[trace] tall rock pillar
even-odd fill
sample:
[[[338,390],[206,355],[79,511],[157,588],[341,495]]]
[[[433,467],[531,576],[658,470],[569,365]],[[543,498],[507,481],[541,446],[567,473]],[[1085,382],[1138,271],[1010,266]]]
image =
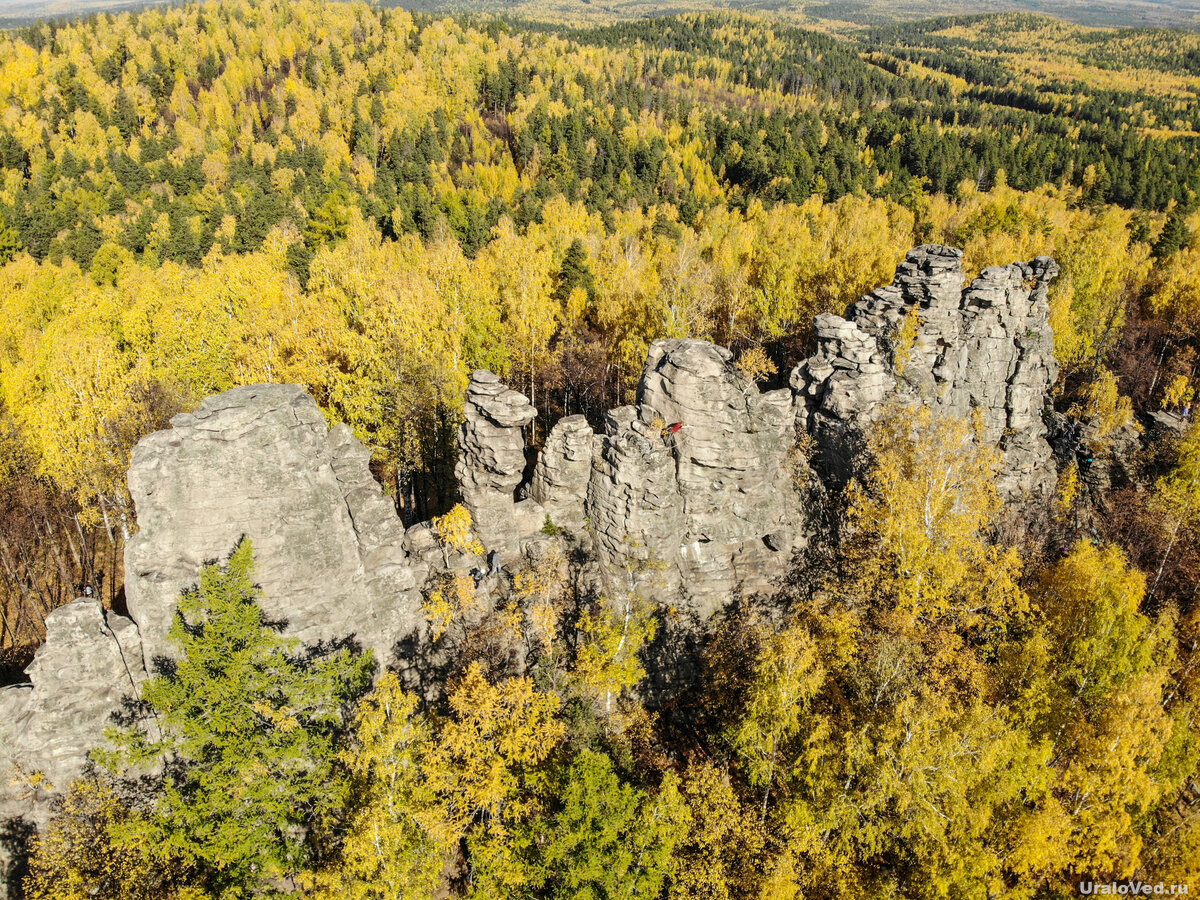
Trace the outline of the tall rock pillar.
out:
[[[986,268],[966,286],[960,250],[933,244],[911,249],[897,269],[893,284],[877,289],[851,306],[844,318],[827,313],[816,318],[817,353],[792,372],[797,429],[813,436],[826,472],[844,481],[853,472],[856,445],[868,425],[880,414],[889,398],[912,405],[923,404],[958,417],[978,414],[983,422],[983,440],[1005,454],[997,483],[1007,500],[1047,499],[1055,487],[1055,470],[1041,414],[1057,374],[1049,316],[1048,289],[1060,270],[1055,260],[1042,256],[1028,262]]]
[[[522,427],[532,422],[537,412],[525,396],[509,388],[492,372],[478,369],[472,374],[464,409],[464,421],[459,430],[458,441],[459,456],[455,472],[465,504],[471,513],[477,535],[487,549],[506,555],[519,550],[521,531],[516,518],[515,491],[522,479],[526,461]]]
[[[581,530],[585,523],[585,505],[593,458],[595,436],[583,415],[572,415],[559,420],[550,431],[538,459],[531,485],[531,497],[541,505],[554,524],[575,532]]]

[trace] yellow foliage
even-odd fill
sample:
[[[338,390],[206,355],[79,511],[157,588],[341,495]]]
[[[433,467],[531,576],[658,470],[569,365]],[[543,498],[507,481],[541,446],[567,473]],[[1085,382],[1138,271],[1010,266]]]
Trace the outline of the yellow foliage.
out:
[[[385,672],[373,692],[360,702],[354,721],[355,743],[341,755],[355,780],[356,805],[336,866],[317,875],[316,898],[362,900],[430,900],[439,884],[443,863],[451,851],[441,805],[430,786],[424,768],[432,738],[430,726],[417,711],[417,699],[404,692],[394,671]]]
[[[914,305],[905,317],[894,339],[893,359],[896,375],[902,375],[915,345],[920,332],[921,324],[919,303]]]
[[[523,566],[516,571],[513,577],[513,595],[520,607],[531,644],[542,652],[554,657],[557,653],[556,640],[563,613],[562,604],[566,598],[568,585],[568,562],[561,545],[554,542],[548,552],[533,565]]]
[[[458,554],[479,555],[484,553],[484,545],[474,536],[472,518],[469,510],[463,504],[457,504],[444,515],[433,518],[432,524],[442,546],[444,555],[450,552]]]
[[[191,900],[197,895],[183,887],[183,872],[175,862],[158,854],[155,846],[131,846],[125,841],[119,845],[113,840],[116,829],[136,830],[142,814],[125,804],[107,784],[88,778],[73,782],[63,798],[61,809],[35,840],[30,858],[29,873],[23,884],[25,895],[32,900]]]
[[[737,358],[736,367],[741,375],[751,381],[757,382],[777,373],[778,368],[761,347],[756,346],[747,349]]]
[[[1058,480],[1058,488],[1055,500],[1055,518],[1060,521],[1068,515],[1079,493],[1079,476],[1077,463],[1073,460],[1060,472]]]
[[[657,626],[651,607],[631,593],[619,601],[602,601],[598,611],[582,613],[578,624],[579,636],[573,678],[584,694],[590,697],[605,714],[614,713],[614,703],[636,685],[646,674],[638,655],[642,648],[653,640]]]
[[[1083,408],[1072,410],[1075,414],[1085,418],[1092,427],[1089,433],[1089,441],[1098,446],[1103,446],[1119,431],[1132,423],[1134,419],[1133,410],[1129,399],[1119,393],[1118,380],[1108,369],[1101,367],[1092,380],[1082,391]]]
[[[1055,355],[1061,367],[1076,369],[1091,363],[1114,345],[1121,331],[1128,302],[1140,293],[1151,271],[1150,246],[1131,240],[1132,213],[1111,206],[1095,212],[1076,203],[1076,191],[1046,186],[1022,193],[999,182],[992,191],[980,191],[970,182],[960,185],[960,200],[931,196],[926,213],[932,241],[962,247],[968,278],[996,260],[1026,260],[1041,255],[1055,256],[1063,272],[1050,288],[1050,319],[1055,339]]]
[[[1185,375],[1175,375],[1168,384],[1161,404],[1163,409],[1171,409],[1191,401],[1195,392],[1191,385],[1191,380]]]
[[[757,670],[749,694],[743,719],[731,736],[732,745],[746,765],[751,782],[762,789],[762,809],[764,817],[780,758],[781,745],[797,733],[808,705],[821,689],[827,674],[811,634],[803,626],[792,626],[769,636],[766,640],[757,663]]]
[[[537,801],[527,788],[534,769],[552,753],[564,734],[564,726],[557,718],[560,702],[557,696],[538,692],[529,678],[511,678],[492,685],[485,676],[481,664],[473,662],[449,698],[452,717],[443,723],[436,744],[428,751],[426,767],[428,782],[444,809],[444,819],[433,832],[436,840],[455,841],[479,818],[488,823],[487,834],[497,848],[503,847],[510,828],[534,812]]]
[[[1046,699],[1044,727],[1063,754],[1055,794],[1068,823],[1061,837],[1073,871],[1106,871],[1122,879],[1137,869],[1143,843],[1134,822],[1152,808],[1168,784],[1169,773],[1160,771],[1159,763],[1176,726],[1165,708],[1172,658],[1172,618],[1168,614],[1155,622],[1141,612],[1146,576],[1130,566],[1121,550],[1082,541],[1043,577],[1037,592],[1038,607],[1043,610],[1055,652],[1055,685]]]
[[[430,627],[430,639],[436,643],[449,627],[454,618],[455,608],[441,590],[434,590],[425,596],[422,606],[422,610]]]
[[[749,896],[752,886],[758,881],[765,842],[763,830],[750,809],[741,802],[732,787],[728,774],[710,763],[704,762],[689,767],[682,785],[682,792],[692,817],[692,825],[688,837],[676,853],[679,865],[668,895],[671,900],[727,900]]]
[[[1200,331],[1200,246],[1189,246],[1181,249],[1161,262],[1154,275],[1149,302],[1150,307],[1155,314],[1165,319],[1175,331],[1191,337]]]
[[[443,636],[454,620],[477,611],[478,601],[474,581],[470,574],[456,573],[441,577],[436,586],[423,597],[422,610],[430,627],[430,639],[436,642]]]
[[[874,464],[865,483],[852,489],[849,520],[866,540],[859,561],[864,597],[889,598],[900,614],[927,625],[946,620],[974,629],[993,616],[1005,615],[1024,606],[1025,598],[1015,582],[1021,566],[1015,551],[992,546],[985,534],[1002,507],[995,481],[1001,454],[983,440],[981,421],[970,422],[922,405],[914,409],[889,407],[868,437]]]

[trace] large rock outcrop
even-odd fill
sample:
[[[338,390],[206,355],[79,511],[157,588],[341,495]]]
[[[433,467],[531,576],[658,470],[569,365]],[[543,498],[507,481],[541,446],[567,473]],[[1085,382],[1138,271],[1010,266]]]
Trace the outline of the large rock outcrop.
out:
[[[1002,450],[1005,458],[998,486],[1011,500],[1047,497],[1054,487],[1055,469],[1042,418],[1048,392],[1057,377],[1047,297],[1049,283],[1060,271],[1051,258],[986,268],[966,289],[960,250],[929,244],[910,251],[897,270],[893,284],[874,291],[850,307],[845,318],[827,314],[816,318],[817,353],[792,372],[798,430],[813,435],[824,467],[837,478],[849,477],[859,438],[891,397],[902,403],[924,403],[958,416],[981,415],[985,439]]]
[[[464,406],[464,420],[459,430],[458,442],[459,456],[455,471],[465,504],[471,513],[477,535],[488,550],[509,556],[518,549],[521,529],[518,525],[515,492],[522,480],[526,462],[522,429],[536,417],[536,410],[526,397],[504,385],[496,375],[486,370],[478,370],[472,374]]]
[[[421,625],[419,586],[424,579],[424,566],[409,559],[403,548],[403,526],[368,468],[369,453],[343,424],[330,429],[314,400],[297,385],[264,385],[237,388],[206,399],[198,411],[174,417],[170,428],[142,439],[133,452],[128,481],[140,528],[126,546],[126,589],[129,610],[141,630],[147,667],[155,656],[169,653],[165,638],[180,592],[194,583],[204,562],[225,558],[243,535],[253,540],[263,606],[268,618],[287,622],[287,632],[309,642],[353,636],[385,665],[395,643]]]
[[[140,528],[126,546],[126,598],[134,621],[104,610],[97,601],[78,600],[53,612],[47,619],[47,639],[27,671],[32,683],[0,689],[0,818],[42,823],[50,813],[50,800],[79,774],[90,749],[104,743],[104,731],[125,697],[135,697],[155,657],[172,653],[164,640],[181,592],[195,583],[204,562],[225,558],[243,535],[253,540],[262,605],[269,619],[284,622],[286,632],[308,642],[354,637],[383,664],[391,663],[393,647],[421,630],[420,589],[429,567],[405,553],[403,525],[369,470],[369,453],[343,424],[330,429],[313,399],[297,386],[261,385],[239,388],[206,399],[198,411],[173,417],[170,428],[145,437],[135,448],[128,480]],[[0,845],[0,876],[4,876],[6,849]]]
[[[700,340],[663,340],[653,343],[638,391],[638,406],[611,412],[591,484],[588,507],[602,561],[612,572],[636,569],[670,586],[681,585],[686,607],[702,619],[729,601],[735,592],[758,590],[783,571],[798,537],[800,509],[786,461],[794,443],[791,395],[786,389],[762,393],[733,366],[731,352]]]
[[[787,389],[763,393],[734,367],[730,351],[699,340],[663,340],[653,343],[639,387],[637,405],[613,410],[606,415],[604,434],[594,435],[583,416],[567,417],[553,427],[535,466],[527,500],[514,506],[514,492],[520,482],[525,453],[520,428],[534,418],[530,403],[489,372],[475,372],[467,397],[457,473],[479,537],[487,547],[508,553],[527,541],[549,515],[554,524],[582,538],[599,565],[599,590],[609,594],[636,589],[704,619],[739,592],[760,590],[784,570],[801,532],[799,502],[788,470],[788,455],[794,443],[792,396]]]
[[[127,618],[104,610],[97,600],[79,599],[52,612],[46,619],[47,638],[26,670],[32,684],[0,688],[0,820],[20,815],[40,824],[48,818],[51,810],[49,800],[55,791],[62,791],[80,774],[90,749],[102,743],[105,728],[126,697],[134,698],[146,676],[137,626]]]
[[[510,563],[522,549],[529,565],[566,565],[563,547],[588,558],[579,581],[611,595],[633,589],[702,620],[742,593],[762,591],[787,569],[794,548],[803,545],[805,512],[794,484],[796,433],[812,438],[820,471],[834,481],[852,476],[864,433],[890,403],[921,404],[982,419],[985,439],[1003,449],[1002,490],[1012,499],[1044,497],[1053,489],[1055,469],[1041,414],[1055,374],[1046,290],[1059,268],[1050,258],[986,269],[967,287],[958,250],[930,245],[911,250],[892,282],[852,305],[845,315],[816,318],[817,352],[791,372],[790,389],[761,392],[733,366],[730,352],[699,340],[661,340],[652,345],[634,405],[608,412],[601,435],[576,415],[551,428],[523,502],[515,499],[527,468],[523,430],[536,416],[532,404],[490,372],[474,372],[466,399],[456,474],[482,543]],[[126,593],[132,622],[81,599],[49,616],[47,641],[28,670],[33,684],[0,690],[0,762],[6,774],[42,772],[56,789],[70,783],[125,696],[135,694],[156,656],[171,653],[165,639],[180,592],[194,584],[204,562],[224,558],[243,535],[254,541],[265,614],[307,642],[353,636],[386,664],[398,645],[419,657],[425,650],[420,591],[430,567],[449,567],[429,525],[416,526],[407,533],[368,468],[369,453],[343,424],[330,430],[315,402],[299,386],[263,385],[235,389],[213,397],[137,445],[128,478],[139,527],[126,548]],[[44,820],[48,791],[19,780],[0,784],[0,813]],[[503,590],[504,577],[480,577],[478,591]],[[538,534],[547,516],[571,538]],[[462,558],[461,568],[483,566],[482,560]]]

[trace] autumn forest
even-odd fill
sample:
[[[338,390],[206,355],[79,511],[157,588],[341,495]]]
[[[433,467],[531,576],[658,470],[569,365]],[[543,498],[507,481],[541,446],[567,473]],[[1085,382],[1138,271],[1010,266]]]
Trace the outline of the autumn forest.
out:
[[[426,589],[430,623],[456,647],[440,696],[420,696],[364,653],[305,653],[258,610],[251,542],[204,569],[170,635],[184,662],[148,681],[138,702],[156,718],[155,735],[122,721],[34,838],[15,898],[565,898],[579,899],[1075,898],[1081,879],[1200,885],[1200,427],[1190,420],[1200,349],[1200,33],[1095,29],[1018,13],[817,29],[776,16],[709,12],[584,23],[421,12],[329,0],[213,0],[15,28],[0,38],[0,668],[13,684],[46,636],[46,616],[90,585],[108,608],[124,608],[123,546],[137,525],[125,478],[134,444],[210,394],[262,381],[301,385],[371,450],[371,467],[406,526],[430,519],[448,554],[474,546],[455,485],[455,440],[471,371],[492,370],[536,406],[530,452],[561,417],[580,414],[599,427],[607,410],[632,401],[652,341],[695,336],[731,349],[744,376],[771,389],[814,349],[813,320],[889,282],[908,249],[925,243],[960,247],[969,278],[993,264],[1053,255],[1062,269],[1048,296],[1059,375],[1045,418],[1052,434],[1087,434],[1059,455],[1057,496],[1033,528],[1014,527],[994,483],[1000,457],[974,441],[970,421],[884,419],[867,438],[871,466],[823,498],[809,546],[773,597],[734,602],[693,639],[693,683],[663,704],[646,687],[667,626],[649,598],[628,601],[621,616],[583,601],[563,568],[517,572],[508,604],[483,618],[468,614],[470,579],[450,577]],[[1142,435],[1119,479],[1096,474],[1130,432]],[[512,630],[531,648],[518,675],[496,650]],[[932,488],[920,474],[940,464],[962,476]]]

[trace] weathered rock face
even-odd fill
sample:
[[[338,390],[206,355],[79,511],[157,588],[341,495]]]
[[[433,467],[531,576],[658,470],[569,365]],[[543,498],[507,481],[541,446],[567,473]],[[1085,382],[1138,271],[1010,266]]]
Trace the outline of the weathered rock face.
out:
[[[555,525],[575,530],[584,528],[585,507],[594,451],[594,434],[583,415],[573,415],[559,420],[550,431],[538,458],[531,486],[531,498],[539,503]]]
[[[794,442],[790,392],[785,389],[763,393],[733,367],[731,352],[697,340],[658,341],[652,346],[639,389],[639,402],[670,424],[681,423],[673,443],[685,521],[682,552],[685,584],[702,609],[711,609],[736,588],[752,591],[786,567],[801,513],[786,462]]]
[[[81,771],[89,750],[104,743],[104,731],[125,697],[134,697],[146,676],[137,626],[128,619],[104,610],[98,601],[79,599],[52,612],[46,620],[47,638],[26,671],[33,683],[0,689],[0,777],[4,778],[0,792],[0,820],[19,815],[41,824],[51,815],[49,800],[54,790],[64,790]],[[36,788],[28,779],[39,771],[48,782]]]
[[[395,642],[414,630],[421,621],[419,587],[425,568],[404,553],[402,525],[368,469],[368,453],[343,424],[330,430],[315,402],[298,386],[264,385],[238,388],[206,399],[198,411],[172,418],[172,428],[145,437],[134,450],[128,481],[140,528],[126,547],[126,587],[129,610],[141,629],[147,666],[155,656],[169,653],[165,638],[180,592],[194,583],[204,562],[225,558],[243,535],[253,540],[266,617],[287,622],[287,632],[309,642],[353,635],[385,665]]]
[[[682,584],[688,607],[703,618],[731,599],[733,590],[756,590],[784,570],[795,542],[799,516],[798,500],[787,469],[787,455],[793,444],[791,397],[786,389],[763,394],[733,367],[729,351],[699,340],[663,340],[653,344],[638,390],[639,406],[611,412],[591,484],[588,508],[603,560],[612,569],[629,569],[632,560],[648,560],[669,566],[668,585]]]
[[[965,289],[960,250],[932,245],[913,249],[898,268],[893,284],[874,291],[850,307],[846,318],[825,314],[816,319],[818,353],[792,371],[797,429],[813,436],[825,467],[837,477],[847,478],[861,430],[878,416],[887,398],[930,405],[965,418],[977,410],[982,417],[985,439],[1003,449],[1004,461],[999,486],[1008,499],[1044,497],[1053,491],[1055,470],[1041,415],[1048,391],[1057,376],[1047,298],[1048,285],[1060,269],[1050,258],[987,268]]]
[[[587,509],[607,592],[631,590],[652,585],[659,586],[668,596],[680,587],[679,563],[683,528],[683,510],[676,477],[675,460],[662,433],[662,422],[650,424],[639,419],[637,408],[627,406],[611,411],[606,416],[605,435],[596,437],[595,461],[588,490]]]
[[[477,535],[486,548],[510,556],[519,549],[520,531],[516,516],[515,491],[522,479],[525,466],[523,427],[533,421],[536,411],[527,398],[503,384],[497,376],[485,370],[473,372],[464,407],[464,421],[459,430],[459,457],[455,471],[465,504],[471,513]]]

